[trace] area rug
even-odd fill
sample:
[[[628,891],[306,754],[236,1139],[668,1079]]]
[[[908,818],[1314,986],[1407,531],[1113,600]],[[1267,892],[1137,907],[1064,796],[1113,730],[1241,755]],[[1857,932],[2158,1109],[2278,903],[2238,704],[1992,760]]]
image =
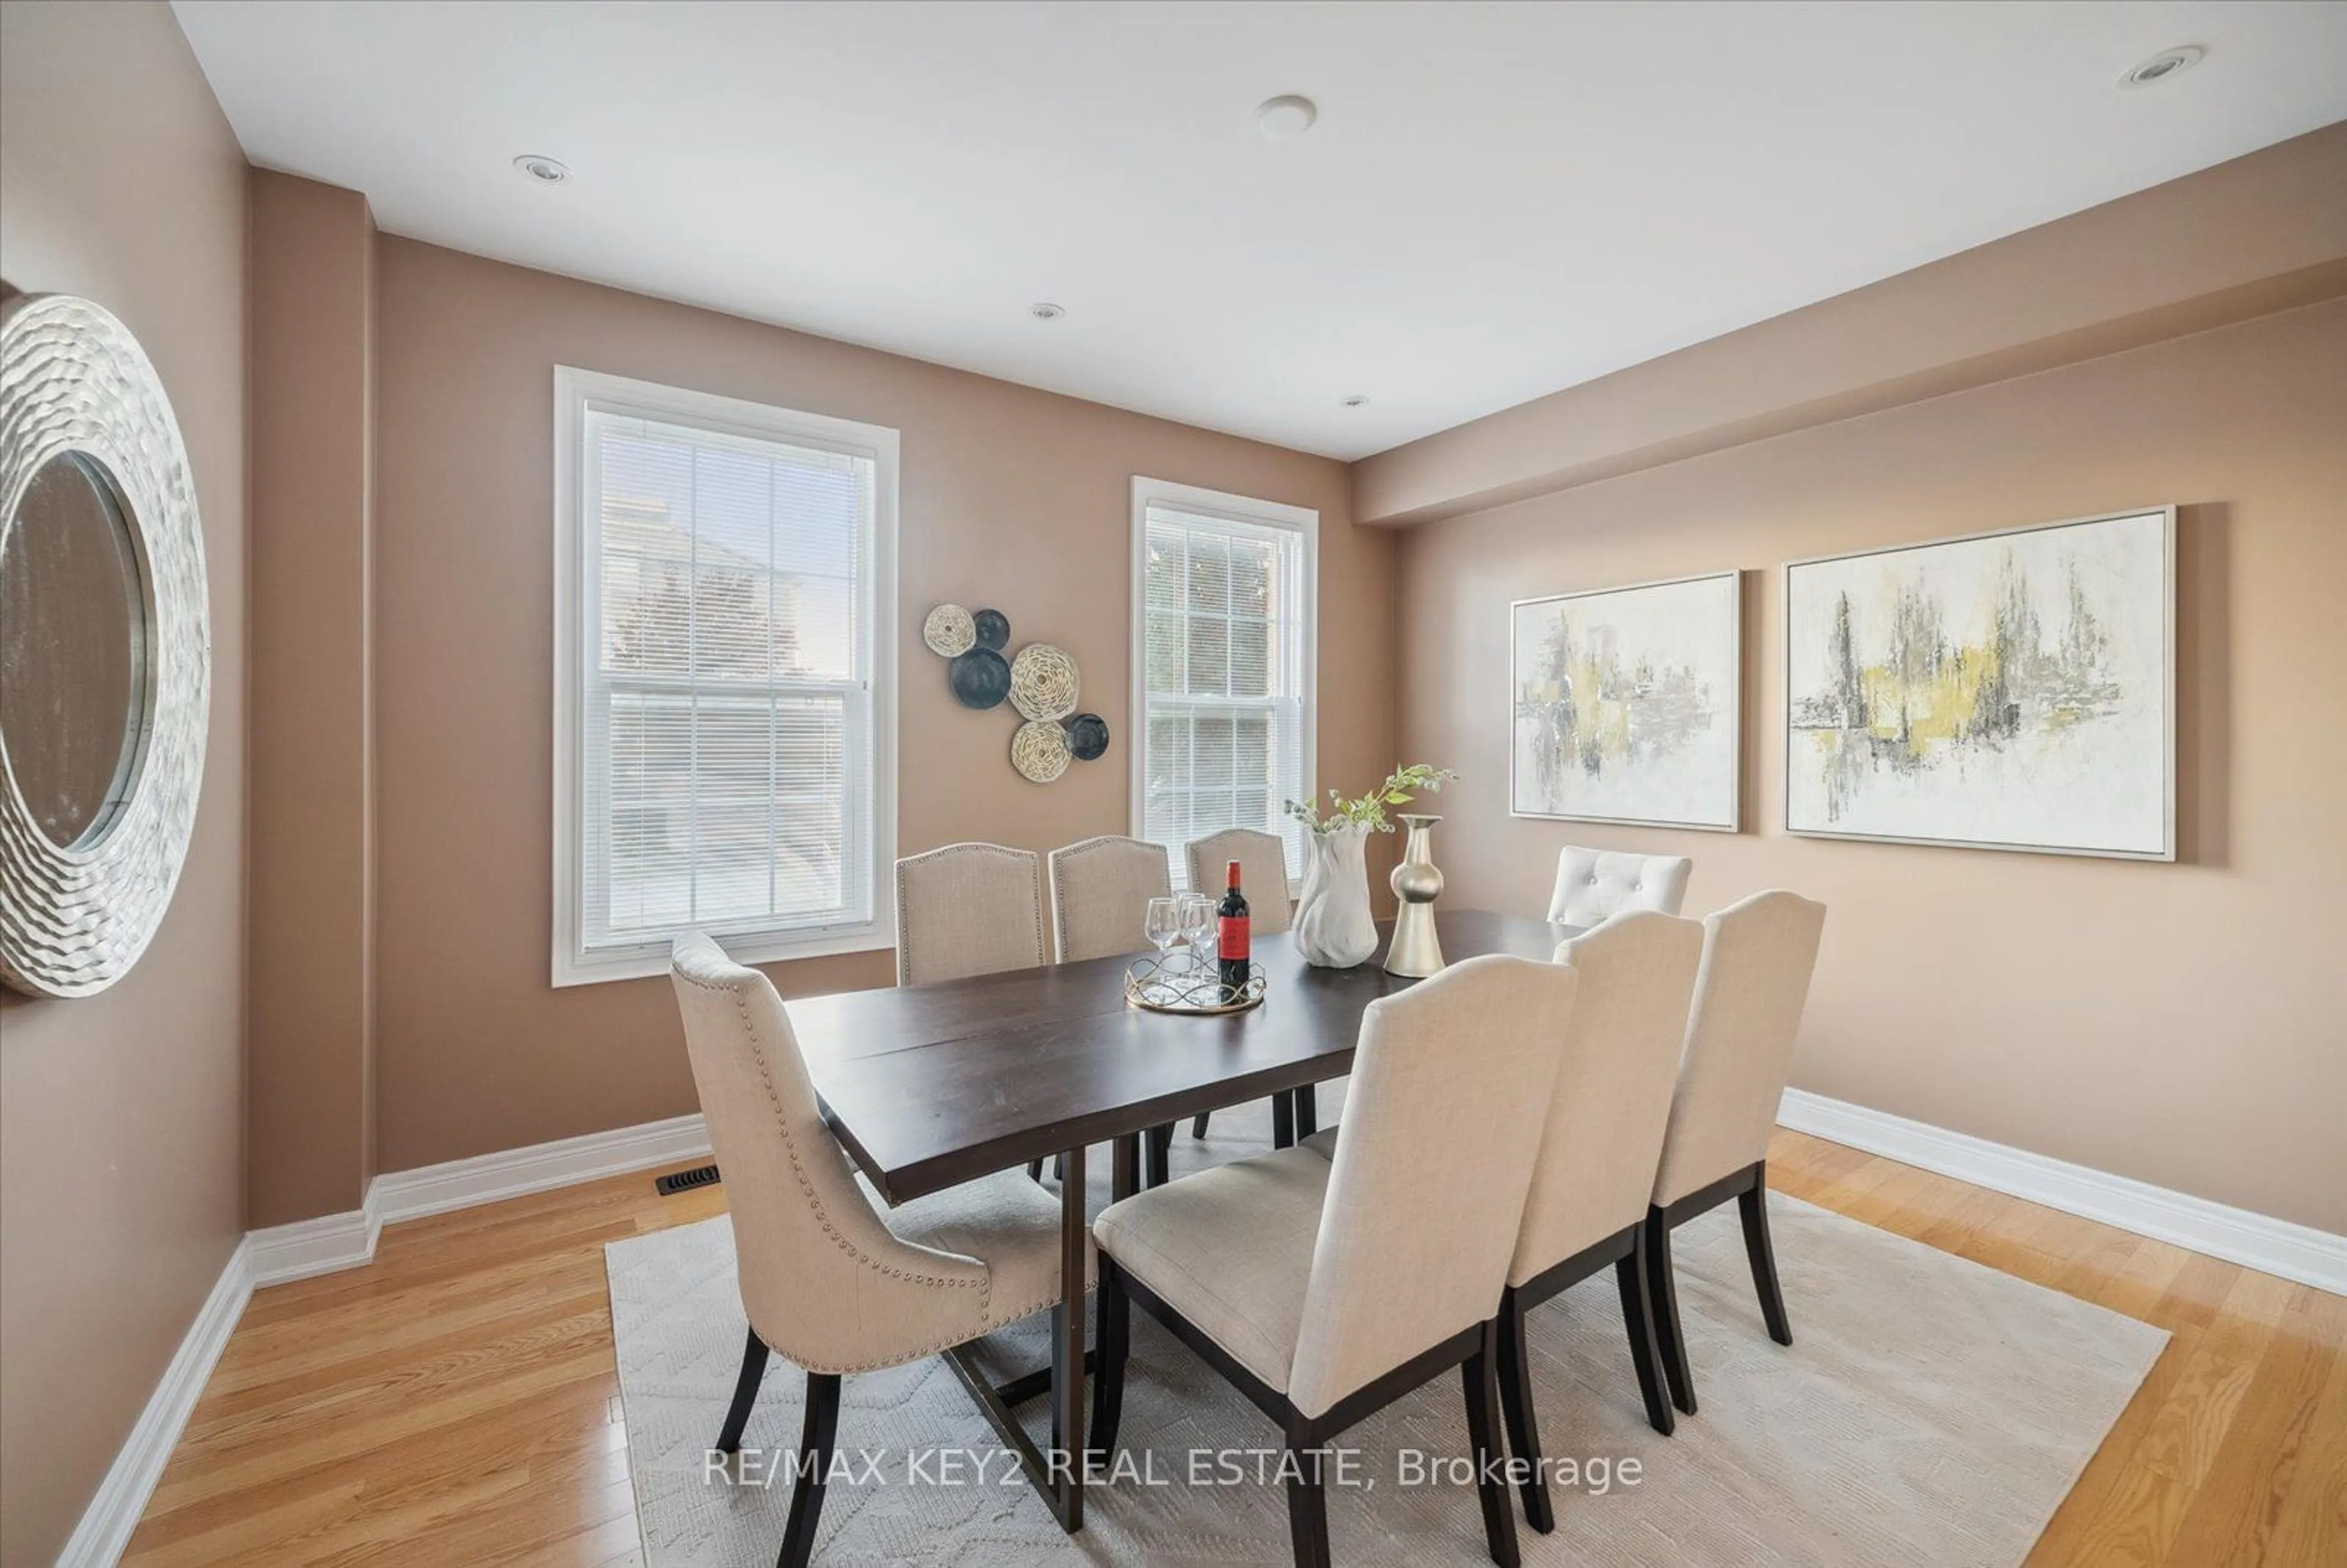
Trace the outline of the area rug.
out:
[[[2165,1331],[1777,1194],[1771,1223],[1796,1344],[1777,1348],[1760,1323],[1733,1204],[1674,1233],[1678,1289],[1701,1410],[1665,1439],[1645,1424],[1610,1270],[1535,1310],[1529,1327],[1543,1445],[1560,1468],[1554,1534],[1521,1531],[1525,1563],[1670,1568],[1842,1563],[1874,1568],[2011,1568],[2021,1562],[2163,1348]],[[941,1359],[846,1378],[835,1468],[815,1554],[817,1564],[1285,1563],[1292,1560],[1273,1426],[1138,1310],[1121,1435],[1130,1451],[1117,1480],[1087,1489],[1085,1530],[1063,1535]],[[747,1438],[771,1486],[710,1475],[705,1460],[730,1397],[744,1332],[728,1223],[722,1218],[610,1244],[606,1253],[630,1460],[647,1568],[763,1568],[775,1558],[790,1497],[785,1465],[801,1427],[803,1377],[774,1358]],[[1472,1479],[1445,1473],[1440,1461],[1467,1452],[1459,1381],[1448,1376],[1373,1417],[1342,1440],[1353,1457],[1328,1496],[1335,1562],[1348,1565],[1486,1563]],[[1269,1116],[1256,1107],[1215,1116],[1206,1141],[1176,1136],[1176,1173],[1266,1147]],[[999,1381],[1046,1360],[1049,1337],[1039,1317],[989,1343]],[[1048,1416],[1040,1399],[1022,1411],[1040,1441]]]

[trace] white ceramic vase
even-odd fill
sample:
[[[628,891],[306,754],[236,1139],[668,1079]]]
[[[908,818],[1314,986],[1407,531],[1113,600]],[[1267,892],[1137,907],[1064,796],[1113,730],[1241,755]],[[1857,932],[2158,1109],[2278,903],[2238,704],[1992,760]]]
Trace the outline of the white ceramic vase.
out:
[[[1377,951],[1378,936],[1370,909],[1365,856],[1366,827],[1348,825],[1307,836],[1307,858],[1293,927],[1295,945],[1308,963],[1317,967],[1348,968],[1366,962]]]

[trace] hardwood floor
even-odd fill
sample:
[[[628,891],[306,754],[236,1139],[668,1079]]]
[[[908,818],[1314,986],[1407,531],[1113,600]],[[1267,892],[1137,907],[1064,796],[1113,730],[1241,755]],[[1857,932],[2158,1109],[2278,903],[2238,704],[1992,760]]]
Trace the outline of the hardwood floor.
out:
[[[367,1563],[597,1568],[640,1563],[600,1253],[603,1242],[722,1213],[722,1187],[660,1199],[647,1173],[407,1224],[385,1232],[371,1266],[257,1293],[208,1387],[124,1560],[133,1566]],[[1786,1193],[2168,1328],[2172,1342],[2028,1560],[2031,1568],[2078,1563],[2184,1568],[2259,1563],[2337,1568],[2347,1549],[2347,1300],[1799,1134],[1780,1132],[1768,1156],[1771,1181]]]

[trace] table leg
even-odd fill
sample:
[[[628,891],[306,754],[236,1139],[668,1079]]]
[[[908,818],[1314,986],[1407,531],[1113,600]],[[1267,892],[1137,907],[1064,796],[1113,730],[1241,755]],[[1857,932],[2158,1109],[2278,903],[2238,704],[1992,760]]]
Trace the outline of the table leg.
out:
[[[1276,1091],[1272,1097],[1274,1127],[1273,1141],[1275,1149],[1285,1149],[1294,1146],[1296,1141],[1295,1100],[1292,1091]]]
[[[1152,1132],[1122,1135],[1112,1143],[1112,1201],[1121,1201],[1134,1194],[1138,1190],[1143,1139],[1154,1137]]]
[[[1062,1528],[1071,1535],[1081,1529],[1085,1397],[1084,1341],[1088,1224],[1085,1209],[1085,1150],[1080,1146],[1069,1151],[1062,1190],[1061,1255],[1062,1301],[1053,1313],[1052,1450],[1049,1459],[1056,1473],[1053,1487]],[[1124,1143],[1120,1140],[1116,1163],[1124,1163]]]
[[[1317,1085],[1307,1084],[1296,1091],[1294,1096],[1295,1137],[1298,1143],[1318,1132],[1317,1119]]]

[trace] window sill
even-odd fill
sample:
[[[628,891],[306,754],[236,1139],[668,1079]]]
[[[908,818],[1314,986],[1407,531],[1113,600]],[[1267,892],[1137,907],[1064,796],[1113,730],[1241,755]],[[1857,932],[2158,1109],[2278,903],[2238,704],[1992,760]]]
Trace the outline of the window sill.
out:
[[[893,950],[896,944],[894,931],[876,925],[802,937],[752,933],[733,936],[711,933],[734,961],[751,967],[822,957]],[[671,968],[668,948],[664,940],[655,948],[635,948],[586,955],[557,953],[549,981],[557,989],[667,976]]]

